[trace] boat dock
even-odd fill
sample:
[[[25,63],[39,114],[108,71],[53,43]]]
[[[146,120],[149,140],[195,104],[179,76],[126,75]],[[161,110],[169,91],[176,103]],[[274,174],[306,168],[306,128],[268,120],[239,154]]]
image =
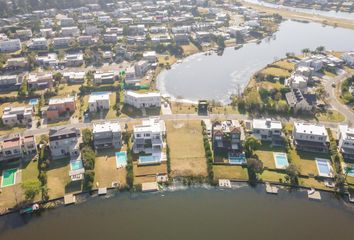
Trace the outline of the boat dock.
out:
[[[64,198],[64,204],[67,205],[74,204],[76,201],[76,197],[72,194],[67,194],[69,195],[65,195]]]
[[[156,182],[145,182],[147,183],[142,183],[142,192],[150,192],[157,191],[159,190],[158,183]]]
[[[354,196],[352,196],[349,192],[348,195],[348,199],[350,203],[354,203]]]
[[[226,179],[219,179],[219,187],[222,188],[231,188],[231,184],[230,180]]]
[[[311,200],[321,200],[321,196],[320,192],[315,190],[316,189],[311,188],[313,189],[311,189],[307,191],[308,193],[308,198]]]
[[[99,188],[98,191],[98,195],[101,196],[102,195],[106,195],[107,193],[107,188]]]
[[[266,182],[266,192],[270,194],[278,194],[279,188],[275,186],[272,186],[270,183]]]

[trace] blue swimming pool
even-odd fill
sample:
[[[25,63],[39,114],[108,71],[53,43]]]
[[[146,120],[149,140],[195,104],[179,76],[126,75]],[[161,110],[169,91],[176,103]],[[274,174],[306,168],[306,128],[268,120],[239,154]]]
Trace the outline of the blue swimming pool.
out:
[[[148,156],[139,156],[138,163],[140,165],[156,164],[161,162],[161,158],[157,156],[150,155]]]
[[[332,177],[331,169],[329,160],[325,159],[316,159],[316,163],[319,175],[319,176],[328,177]]]
[[[107,91],[108,92],[101,91],[103,92],[92,92],[91,95],[104,95],[112,93]]]
[[[71,170],[75,171],[76,170],[82,169],[83,167],[83,165],[82,160],[74,160],[70,161],[70,164]]]
[[[116,157],[116,164],[117,168],[124,167],[127,165],[127,153],[124,151],[120,152],[117,152],[115,153]]]
[[[30,99],[29,101],[29,105],[37,105],[39,101],[39,99],[37,98],[33,99]]]
[[[244,154],[240,154],[239,156],[230,156],[229,154],[229,164],[241,165],[246,163],[246,159]]]
[[[354,167],[346,167],[345,170],[347,175],[351,177],[354,177]]]
[[[287,160],[287,155],[284,153],[274,153],[273,156],[274,156],[275,164],[277,169],[284,169],[288,167],[289,165],[288,158]]]

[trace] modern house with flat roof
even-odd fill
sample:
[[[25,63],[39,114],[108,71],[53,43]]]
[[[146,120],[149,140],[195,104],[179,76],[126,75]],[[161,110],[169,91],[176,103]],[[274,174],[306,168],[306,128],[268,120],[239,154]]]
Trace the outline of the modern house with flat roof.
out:
[[[273,145],[281,145],[283,144],[282,123],[279,121],[268,119],[253,119],[251,128],[253,136],[259,140],[262,141],[271,141]]]
[[[0,40],[0,52],[17,52],[15,51],[21,50],[22,46],[20,39],[9,39],[5,40]]]
[[[94,75],[94,83],[99,84],[109,84],[114,83],[117,77],[113,71],[108,71],[110,72],[96,72]]]
[[[23,136],[19,135],[21,134],[15,134],[7,136],[1,140],[0,141],[0,161],[7,161],[16,160],[21,158],[25,156],[31,156],[36,154],[37,150],[36,145],[35,138],[33,135]]]
[[[161,96],[160,92],[152,92],[140,93],[132,91],[126,91],[124,95],[124,103],[140,109],[140,108],[159,107],[161,106]]]
[[[78,128],[72,127],[66,127],[60,126],[62,127],[57,127],[49,129],[49,144],[51,152],[51,155],[53,159],[58,159],[68,157],[74,158],[78,156],[79,156],[80,152],[79,148],[80,136],[80,131]]]
[[[3,124],[9,126],[18,125],[22,125],[31,126],[32,124],[32,118],[34,114],[34,111],[32,106],[23,106],[19,107],[6,107],[3,111],[2,120]]]
[[[56,120],[62,115],[68,114],[72,114],[75,110],[76,108],[75,97],[67,97],[65,98],[52,98],[49,100],[48,107],[44,107],[42,110],[42,115],[46,117],[48,121],[52,121]]]
[[[93,92],[89,97],[88,104],[89,102],[88,106],[89,112],[96,112],[102,110],[109,110],[110,106],[110,93],[108,92]]]
[[[111,148],[115,148],[116,149],[120,148],[122,144],[122,140],[121,129],[119,122],[110,122],[106,122],[98,123],[94,123],[93,126],[93,141],[95,149]]]
[[[303,151],[316,152],[326,153],[329,149],[329,139],[326,128],[323,125],[317,124],[298,122],[294,122],[293,136],[294,144],[297,150]]]
[[[22,83],[18,75],[3,75],[1,76],[0,77],[0,91],[17,90],[18,90]]]
[[[354,160],[354,128],[351,128],[347,125],[339,125],[338,128],[338,146],[339,150],[343,156],[344,159],[347,160]]]
[[[157,118],[150,118],[143,121],[141,125],[135,125],[133,129],[133,152],[136,153],[144,152],[146,154],[161,153],[164,145],[163,142],[163,137],[165,133],[166,129],[164,121]]]

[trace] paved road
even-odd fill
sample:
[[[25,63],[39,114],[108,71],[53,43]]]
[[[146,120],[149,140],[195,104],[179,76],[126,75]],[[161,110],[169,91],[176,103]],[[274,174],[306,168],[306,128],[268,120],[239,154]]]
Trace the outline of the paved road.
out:
[[[345,73],[339,75],[334,78],[328,78],[328,77],[324,79],[323,83],[325,90],[328,94],[328,103],[335,109],[344,115],[348,123],[353,123],[354,121],[354,113],[349,107],[342,103],[337,99],[336,92],[336,88],[332,86],[334,82],[337,87],[343,81],[347,78],[351,76],[351,74],[349,73]]]

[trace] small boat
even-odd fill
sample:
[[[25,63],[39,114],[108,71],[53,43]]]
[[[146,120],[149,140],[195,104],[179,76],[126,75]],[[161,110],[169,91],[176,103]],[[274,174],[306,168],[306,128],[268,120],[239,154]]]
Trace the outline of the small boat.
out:
[[[348,199],[350,203],[354,203],[354,196],[349,193],[348,194]]]
[[[35,203],[37,204],[33,204],[32,206],[26,207],[20,210],[20,214],[22,215],[23,214],[31,214],[40,210],[40,208],[39,204]]]

